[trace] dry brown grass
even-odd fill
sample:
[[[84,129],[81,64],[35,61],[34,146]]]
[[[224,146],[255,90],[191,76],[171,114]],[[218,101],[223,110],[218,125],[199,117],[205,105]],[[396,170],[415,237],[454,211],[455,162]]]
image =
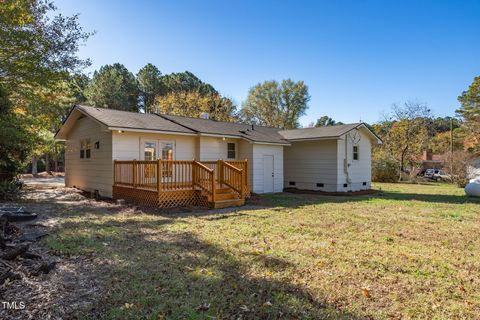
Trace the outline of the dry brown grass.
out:
[[[284,194],[264,196],[256,199],[256,206],[214,211],[191,211],[187,213],[153,214],[139,210],[114,207],[98,207],[94,202],[88,205],[57,203],[59,223],[56,233],[45,240],[45,244],[60,255],[88,255],[98,262],[95,272],[105,278],[107,295],[96,307],[95,316],[107,318],[171,318],[175,319],[288,318],[318,318],[475,319],[480,313],[480,201],[466,198],[461,190],[448,185],[375,184],[384,191],[379,194],[345,198],[314,195]]]

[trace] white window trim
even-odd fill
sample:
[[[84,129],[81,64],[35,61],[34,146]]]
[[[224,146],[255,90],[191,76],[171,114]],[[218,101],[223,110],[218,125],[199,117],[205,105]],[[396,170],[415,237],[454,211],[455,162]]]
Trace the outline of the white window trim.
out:
[[[360,148],[358,144],[356,144],[352,146],[352,160],[355,161],[359,161],[360,159]],[[355,152],[357,155],[357,159],[355,159],[355,156],[354,158]],[[357,151],[356,153],[355,151],[355,149],[356,147]]]
[[[235,160],[237,159],[238,147],[236,142],[227,142],[227,157],[225,157],[229,160]],[[235,157],[231,158],[228,155],[229,151],[228,146],[230,143],[234,145],[234,147]]]
[[[176,140],[166,139],[144,138],[140,138],[139,147],[139,159],[144,160],[145,160],[145,156],[144,151],[146,141],[147,142],[154,142],[156,145],[156,160],[161,159],[161,143],[172,143],[173,147],[173,160],[176,160]]]
[[[158,147],[159,145],[157,140],[153,139],[144,139],[141,143],[141,158],[142,160],[146,160],[145,157],[145,147],[146,143],[154,143],[155,145],[155,156],[154,154],[155,160],[158,159]]]
[[[173,159],[171,160],[176,160],[176,141],[174,140],[158,140],[158,148],[157,152],[158,156],[157,159],[161,159],[161,143],[171,143],[173,147]]]
[[[80,153],[83,149],[83,158],[79,155],[79,160],[83,161],[87,161],[91,160],[92,156],[92,148],[91,139],[89,138],[83,138],[85,139],[80,139]],[[87,141],[89,141],[90,147],[91,148],[87,149]],[[88,158],[87,155],[87,150],[90,150],[90,155]],[[85,142],[85,149],[82,148]]]

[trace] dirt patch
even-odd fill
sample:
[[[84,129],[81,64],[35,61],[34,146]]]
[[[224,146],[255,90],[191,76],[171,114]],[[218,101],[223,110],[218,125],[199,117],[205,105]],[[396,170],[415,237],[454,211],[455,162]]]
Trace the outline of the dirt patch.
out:
[[[10,223],[10,228],[16,231],[8,234],[7,248],[0,250],[1,254],[16,248],[27,247],[26,254],[20,254],[11,259],[0,259],[0,274],[10,274],[0,286],[0,301],[9,303],[9,307],[1,306],[0,313],[0,319],[53,319],[72,318],[78,313],[90,312],[104,292],[103,278],[95,271],[97,266],[102,263],[94,255],[72,256],[60,255],[44,246],[39,240],[46,234],[52,233],[59,227],[58,221],[65,212],[61,211],[71,206],[76,206],[80,203],[86,204],[92,202],[83,196],[78,190],[70,188],[48,188],[40,189],[26,188],[23,201],[19,203],[1,203],[0,206],[22,206],[38,214],[38,218],[30,222],[16,223]]]

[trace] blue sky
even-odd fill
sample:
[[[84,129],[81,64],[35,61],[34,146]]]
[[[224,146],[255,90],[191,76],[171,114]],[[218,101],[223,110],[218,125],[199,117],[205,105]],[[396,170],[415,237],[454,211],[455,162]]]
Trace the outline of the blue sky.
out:
[[[361,120],[368,122],[378,121],[383,111],[388,111],[393,103],[414,99],[427,103],[437,116],[452,115],[458,106],[456,98],[480,72],[480,1],[250,1],[133,1],[55,0],[60,12],[66,14],[80,13],[80,23],[87,30],[97,32],[80,51],[80,56],[92,58],[93,66],[86,71],[91,72],[102,65],[120,62],[135,74],[147,62],[155,64],[163,73],[178,72],[189,70],[240,105],[253,85],[266,80],[288,78],[305,81],[312,96],[306,116],[300,122],[305,125],[323,115],[328,115],[339,121],[354,122]]]

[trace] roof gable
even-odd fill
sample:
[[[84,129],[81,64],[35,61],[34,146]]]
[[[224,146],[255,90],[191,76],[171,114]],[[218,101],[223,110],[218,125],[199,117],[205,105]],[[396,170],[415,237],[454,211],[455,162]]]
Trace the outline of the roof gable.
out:
[[[122,111],[110,109],[85,106],[74,106],[74,107],[58,132],[56,133],[55,138],[61,140],[66,138],[69,131],[78,118],[82,114],[91,118],[108,129],[112,130],[121,129],[158,131],[187,134],[195,135],[195,132],[187,128],[162,118],[154,114],[144,114],[133,112]]]
[[[289,141],[311,140],[328,139],[338,139],[343,135],[355,129],[361,129],[365,131],[370,137],[373,140],[380,144],[382,140],[363,123],[353,123],[351,124],[337,125],[320,127],[286,130],[278,131],[282,136]]]

